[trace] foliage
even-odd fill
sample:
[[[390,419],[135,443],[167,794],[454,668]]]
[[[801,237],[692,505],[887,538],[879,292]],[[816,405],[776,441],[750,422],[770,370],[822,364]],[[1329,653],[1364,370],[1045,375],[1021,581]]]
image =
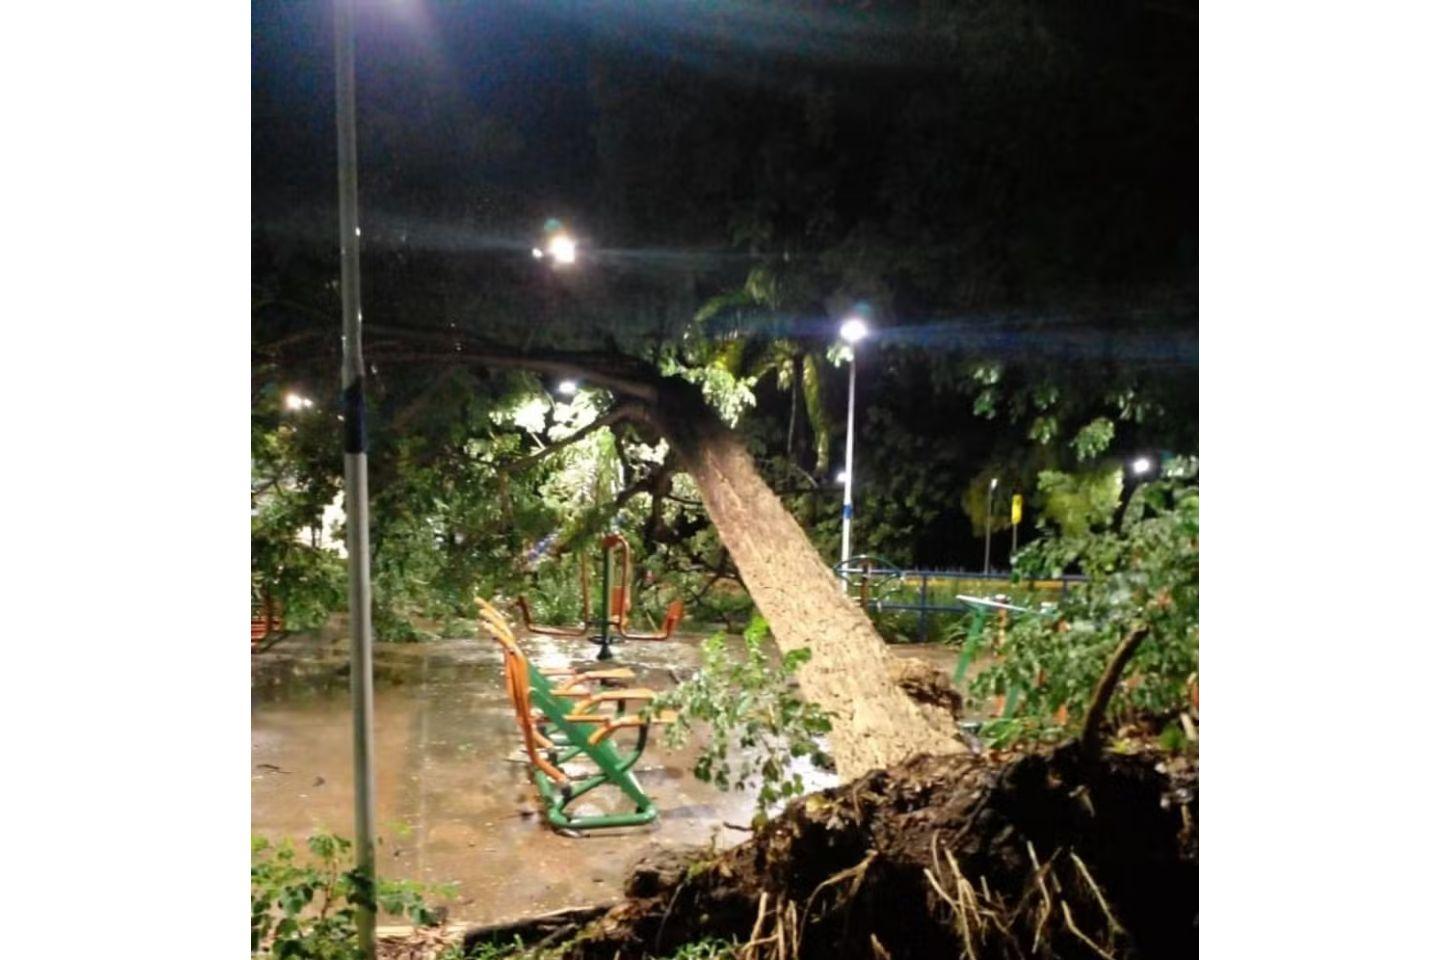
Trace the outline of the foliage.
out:
[[[1045,520],[1058,526],[1066,538],[1075,539],[1083,537],[1092,529],[1111,521],[1119,505],[1123,486],[1123,474],[1120,467],[1113,465],[1072,473],[1046,469],[1038,477],[1038,488],[1041,495],[1040,511]]]
[[[985,723],[982,733],[999,744],[1025,737],[1055,737],[1063,731],[1062,710],[1069,724],[1080,720],[1112,652],[1131,630],[1144,625],[1149,633],[1128,665],[1112,704],[1116,712],[1159,714],[1184,710],[1188,701],[1188,684],[1198,665],[1199,500],[1196,458],[1182,458],[1165,464],[1162,479],[1143,484],[1134,492],[1116,529],[1083,533],[1066,531],[1037,541],[1019,554],[1014,572],[1020,577],[1054,577],[1077,565],[1088,581],[1073,588],[1047,616],[1018,616],[1011,625],[998,658],[974,679],[971,692],[978,700],[1017,692],[1017,706],[1011,715]]]
[[[311,960],[355,960],[362,955],[356,940],[356,913],[359,907],[371,906],[383,914],[405,916],[415,925],[433,925],[438,918],[426,904],[425,895],[453,896],[456,892],[450,885],[425,886],[409,881],[380,879],[375,890],[357,870],[344,868],[352,842],[333,834],[315,834],[306,840],[311,859],[304,862],[289,839],[274,845],[260,836],[252,839],[251,896],[251,949],[254,956]]]
[[[480,943],[465,954],[461,943],[451,943],[437,954],[433,960],[541,960],[548,955],[557,955],[559,951],[551,950],[547,954],[527,948],[520,937],[515,936],[511,943],[491,942]]]
[[[738,954],[738,949],[735,943],[716,938],[708,938],[680,946],[667,960],[733,960]]]
[[[342,559],[311,541],[310,531],[320,531],[324,510],[340,490],[340,480],[322,465],[330,460],[336,433],[317,416],[287,416],[280,387],[273,383],[261,391],[254,404],[251,435],[252,474],[251,487],[251,526],[253,602],[261,604],[268,600],[281,607],[288,629],[315,628],[346,601],[346,573]]]
[[[655,710],[670,709],[678,711],[679,721],[667,728],[666,741],[675,748],[684,745],[695,723],[709,727],[709,737],[694,765],[694,776],[723,790],[743,790],[758,779],[757,818],[762,820],[772,804],[804,792],[804,781],[794,764],[797,759],[818,756],[817,738],[830,731],[830,719],[817,705],[803,701],[791,685],[792,675],[811,657],[808,648],[786,652],[775,666],[764,643],[768,632],[764,621],[757,617],[744,632],[744,657],[731,653],[722,634],[701,642],[702,665],[692,677],[655,700]]]
[[[1080,461],[1088,461],[1106,451],[1111,443],[1115,433],[1115,426],[1109,418],[1098,417],[1082,427],[1072,442],[1074,452]]]

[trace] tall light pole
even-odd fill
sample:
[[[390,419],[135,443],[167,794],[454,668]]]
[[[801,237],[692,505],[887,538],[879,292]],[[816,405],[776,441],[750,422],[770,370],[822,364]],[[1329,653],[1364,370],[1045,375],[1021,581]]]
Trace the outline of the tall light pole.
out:
[[[853,488],[854,420],[856,370],[855,345],[867,336],[869,331],[864,321],[853,315],[843,321],[839,333],[842,340],[847,344],[849,368],[848,406],[844,482],[844,491],[841,556],[842,569],[841,592],[847,592],[847,574],[846,563],[850,557],[850,535],[853,512],[852,492]]]
[[[990,480],[987,498],[986,529],[986,543],[984,557],[983,573],[987,575],[990,571],[990,544],[992,528],[992,506],[993,494],[998,484],[998,478],[994,477]]]
[[[360,233],[357,197],[354,0],[334,0],[335,53],[342,317],[345,497],[348,562],[353,748],[355,844],[357,869],[371,895],[375,888],[373,762],[373,671],[372,667],[369,524],[364,386],[365,370],[362,356],[359,266]],[[359,905],[356,915],[360,949],[368,960],[376,957],[376,906],[371,902]]]

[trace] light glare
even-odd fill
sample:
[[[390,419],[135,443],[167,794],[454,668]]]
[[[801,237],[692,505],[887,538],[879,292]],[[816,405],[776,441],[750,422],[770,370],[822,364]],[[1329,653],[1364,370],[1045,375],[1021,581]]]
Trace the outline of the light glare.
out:
[[[564,380],[559,383],[557,389],[560,394],[566,396],[572,396],[576,394],[578,389],[578,385],[576,381],[572,380]]]
[[[576,241],[566,234],[561,233],[550,239],[548,245],[548,251],[555,263],[567,265],[575,262],[576,256]]]
[[[1132,462],[1131,469],[1135,475],[1143,475],[1150,471],[1152,467],[1152,461],[1147,457],[1139,457]]]
[[[868,329],[864,321],[858,317],[850,316],[842,324],[839,331],[841,339],[847,343],[853,345],[867,336]]]

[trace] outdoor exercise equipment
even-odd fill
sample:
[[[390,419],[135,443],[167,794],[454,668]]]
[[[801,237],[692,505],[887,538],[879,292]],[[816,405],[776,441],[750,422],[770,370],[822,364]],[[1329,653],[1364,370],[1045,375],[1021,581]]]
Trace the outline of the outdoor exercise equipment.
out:
[[[283,627],[283,612],[281,604],[266,589],[258,590],[254,587],[252,599],[251,632],[251,652],[256,653],[261,652],[273,645],[281,638]]]
[[[611,647],[614,635],[628,640],[665,640],[671,637],[684,615],[684,602],[678,599],[669,604],[660,630],[652,632],[632,632],[629,628],[629,615],[633,604],[629,586],[632,566],[629,544],[621,535],[611,533],[601,538],[602,570],[602,587],[600,597],[600,616],[590,623],[590,601],[589,564],[587,556],[580,555],[580,580],[582,603],[582,622],[574,626],[543,625],[535,623],[527,598],[521,594],[516,601],[526,628],[532,632],[561,637],[584,637],[597,630],[592,639],[600,648],[598,660],[613,659]],[[613,568],[618,565],[618,583],[612,583]]]
[[[627,709],[630,702],[648,706],[656,692],[644,687],[618,688],[605,685],[634,679],[629,669],[541,671],[527,660],[503,615],[485,600],[476,599],[483,627],[504,649],[506,686],[523,740],[532,778],[545,805],[547,822],[559,830],[583,830],[647,824],[658,817],[657,809],[631,770],[645,750],[652,725],[675,722],[675,713],[666,710],[655,714]],[[636,805],[632,813],[580,815],[568,810],[572,802],[605,784],[615,787]],[[632,750],[623,750],[613,742],[615,732],[635,728],[638,737]],[[592,764],[595,772],[571,777],[562,767],[570,762]]]
[[[834,564],[833,571],[837,577],[845,581],[847,594],[855,593],[863,610],[870,610],[874,604],[879,603],[882,595],[902,585],[902,571],[885,559],[872,555],[856,555]]]

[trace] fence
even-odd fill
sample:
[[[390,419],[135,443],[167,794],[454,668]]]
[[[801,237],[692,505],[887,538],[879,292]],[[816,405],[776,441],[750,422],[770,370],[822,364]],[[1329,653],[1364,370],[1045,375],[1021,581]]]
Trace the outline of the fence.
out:
[[[849,562],[835,565],[837,575],[858,587],[863,608],[869,612],[892,613],[917,613],[917,642],[927,642],[927,617],[942,614],[964,615],[973,612],[973,607],[965,602],[936,603],[930,595],[932,581],[946,581],[950,586],[954,602],[957,594],[969,591],[960,585],[966,582],[1013,584],[1013,575],[1005,572],[980,573],[957,570],[899,569],[874,557],[853,557]],[[1087,579],[1079,574],[1069,574],[1062,577],[1036,580],[1019,580],[1013,585],[1035,591],[1056,590],[1066,593],[1074,583],[1082,583]],[[901,602],[909,591],[894,592],[884,599],[872,594],[896,582],[909,588],[915,602]],[[995,593],[989,586],[985,593]]]

